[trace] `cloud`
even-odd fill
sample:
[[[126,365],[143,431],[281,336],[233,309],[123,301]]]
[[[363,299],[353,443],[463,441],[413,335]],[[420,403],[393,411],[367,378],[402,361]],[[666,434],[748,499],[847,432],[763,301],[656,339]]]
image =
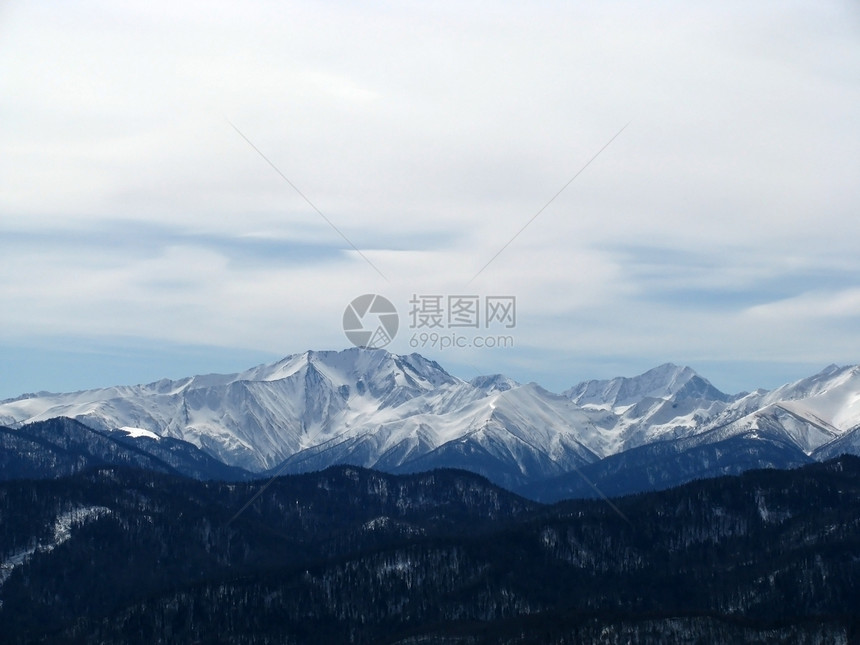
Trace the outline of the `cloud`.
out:
[[[752,307],[746,314],[751,318],[766,321],[770,323],[778,322],[792,324],[800,322],[816,324],[829,321],[838,322],[847,319],[855,322],[860,316],[860,287],[838,290],[817,290],[803,293],[799,295]]]
[[[501,364],[544,365],[547,379],[586,363],[641,366],[648,360],[765,360],[843,362],[858,360],[853,295],[860,282],[857,257],[860,139],[856,125],[860,55],[856,13],[844,2],[695,5],[680,2],[522,5],[501,2],[490,12],[480,3],[324,5],[317,4],[88,2],[42,6],[7,4],[0,25],[0,146],[0,338],[22,343],[47,338],[121,337],[282,353],[345,343],[337,323],[345,303],[359,293],[384,292],[403,307],[413,293],[514,294],[521,306],[517,352],[493,355]],[[380,278],[322,217],[230,127],[231,122],[389,279]],[[629,127],[519,235],[523,226],[627,122]],[[470,279],[508,242],[509,246],[471,283]],[[809,340],[820,325],[829,333]]]

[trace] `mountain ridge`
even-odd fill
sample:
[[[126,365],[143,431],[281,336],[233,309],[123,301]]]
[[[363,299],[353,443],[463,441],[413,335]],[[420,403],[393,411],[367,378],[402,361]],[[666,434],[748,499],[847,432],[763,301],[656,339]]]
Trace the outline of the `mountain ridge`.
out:
[[[522,384],[498,374],[465,381],[449,374],[442,366],[415,353],[401,356],[384,351],[353,348],[341,351],[309,351],[233,374],[211,374],[63,394],[33,395],[0,403],[0,424],[13,428],[58,417],[70,417],[104,434],[131,427],[134,434],[123,439],[143,444],[148,433],[182,442],[231,467],[264,475],[276,472],[303,472],[341,463],[402,473],[448,466],[473,470],[512,490],[533,489],[537,483],[584,471],[603,472],[595,465],[611,457],[609,464],[628,463],[629,474],[645,467],[616,457],[625,453],[658,460],[646,467],[675,475],[656,479],[669,486],[696,477],[695,454],[701,462],[701,472],[710,472],[711,446],[731,439],[732,452],[745,467],[760,465],[786,466],[832,453],[827,446],[840,446],[849,451],[860,450],[854,431],[860,427],[860,366],[829,366],[816,374],[775,389],[728,396],[690,368],[667,363],[633,377],[585,381],[557,395],[534,383]],[[760,436],[794,447],[762,452]],[[670,442],[672,449],[634,450]],[[736,464],[722,463],[723,472],[737,472]],[[744,452],[760,455],[758,463],[744,458]]]

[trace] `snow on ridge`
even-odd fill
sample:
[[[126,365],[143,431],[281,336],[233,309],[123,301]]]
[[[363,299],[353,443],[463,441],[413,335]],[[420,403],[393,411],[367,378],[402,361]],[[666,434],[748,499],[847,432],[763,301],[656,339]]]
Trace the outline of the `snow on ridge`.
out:
[[[117,429],[117,430],[125,432],[130,438],[149,438],[160,441],[161,437],[155,433],[147,429],[129,426],[123,426]]]
[[[301,354],[296,354],[290,355],[273,364],[263,364],[235,375],[233,381],[242,381],[269,382],[288,378],[300,371],[303,367],[307,365],[307,358],[308,352]]]
[[[697,375],[695,371],[688,367],[681,367],[671,363],[666,363],[633,377],[617,377],[609,379],[584,381],[565,391],[563,395],[580,405],[609,406],[614,408],[634,405],[645,398],[668,398],[677,392],[687,383]]]
[[[839,367],[832,364],[817,374],[782,386],[761,397],[761,404],[780,403],[796,412],[822,420],[842,432],[850,430],[860,424],[860,366]]]
[[[80,525],[112,513],[109,508],[101,506],[88,506],[73,509],[60,514],[56,517],[53,523],[51,539],[45,542],[41,542],[34,547],[21,550],[7,557],[7,559],[0,563],[0,588],[16,568],[24,564],[37,552],[51,551],[71,538],[72,530],[75,525]]]
[[[506,391],[520,386],[521,384],[514,380],[501,374],[493,374],[491,375],[484,375],[478,376],[469,381],[469,384],[488,393]]]

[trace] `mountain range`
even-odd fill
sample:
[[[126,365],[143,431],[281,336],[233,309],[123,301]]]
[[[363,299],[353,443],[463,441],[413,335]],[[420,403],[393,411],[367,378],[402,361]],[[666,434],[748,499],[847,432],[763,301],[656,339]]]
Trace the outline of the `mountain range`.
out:
[[[384,351],[354,348],[342,351],[309,351],[235,374],[200,376],[61,394],[40,392],[0,402],[0,443],[16,449],[3,452],[8,471],[45,476],[51,463],[56,477],[96,463],[131,463],[143,459],[163,470],[205,479],[237,479],[321,470],[335,464],[350,464],[399,474],[454,467],[474,471],[507,488],[541,501],[620,494],[673,486],[694,479],[765,467],[787,468],[848,453],[860,454],[860,366],[830,366],[815,375],[776,389],[731,395],[723,393],[689,367],[664,364],[637,376],[583,382],[558,395],[534,383],[520,384],[502,375],[483,376],[467,381],[452,376],[437,363],[416,354],[401,356]],[[78,424],[49,422],[58,418],[74,419]]]

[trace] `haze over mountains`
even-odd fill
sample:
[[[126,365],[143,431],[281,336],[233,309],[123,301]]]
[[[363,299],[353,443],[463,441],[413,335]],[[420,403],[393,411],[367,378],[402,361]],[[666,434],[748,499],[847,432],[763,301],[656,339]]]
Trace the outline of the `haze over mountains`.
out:
[[[689,368],[666,363],[635,377],[583,382],[558,395],[535,384],[519,384],[502,375],[482,376],[467,382],[450,375],[438,364],[419,355],[398,356],[382,350],[352,349],[339,351],[310,351],[231,375],[209,375],[63,394],[40,393],[0,402],[0,424],[25,434],[29,424],[59,417],[74,418],[101,436],[150,454],[164,438],[190,455],[194,447],[204,454],[196,456],[198,466],[208,458],[251,473],[315,471],[336,464],[350,464],[393,472],[416,472],[439,467],[458,467],[479,473],[499,484],[540,499],[622,493],[666,487],[699,477],[737,472],[756,467],[789,467],[860,450],[860,366],[830,366],[812,376],[773,390],[727,395]]]

